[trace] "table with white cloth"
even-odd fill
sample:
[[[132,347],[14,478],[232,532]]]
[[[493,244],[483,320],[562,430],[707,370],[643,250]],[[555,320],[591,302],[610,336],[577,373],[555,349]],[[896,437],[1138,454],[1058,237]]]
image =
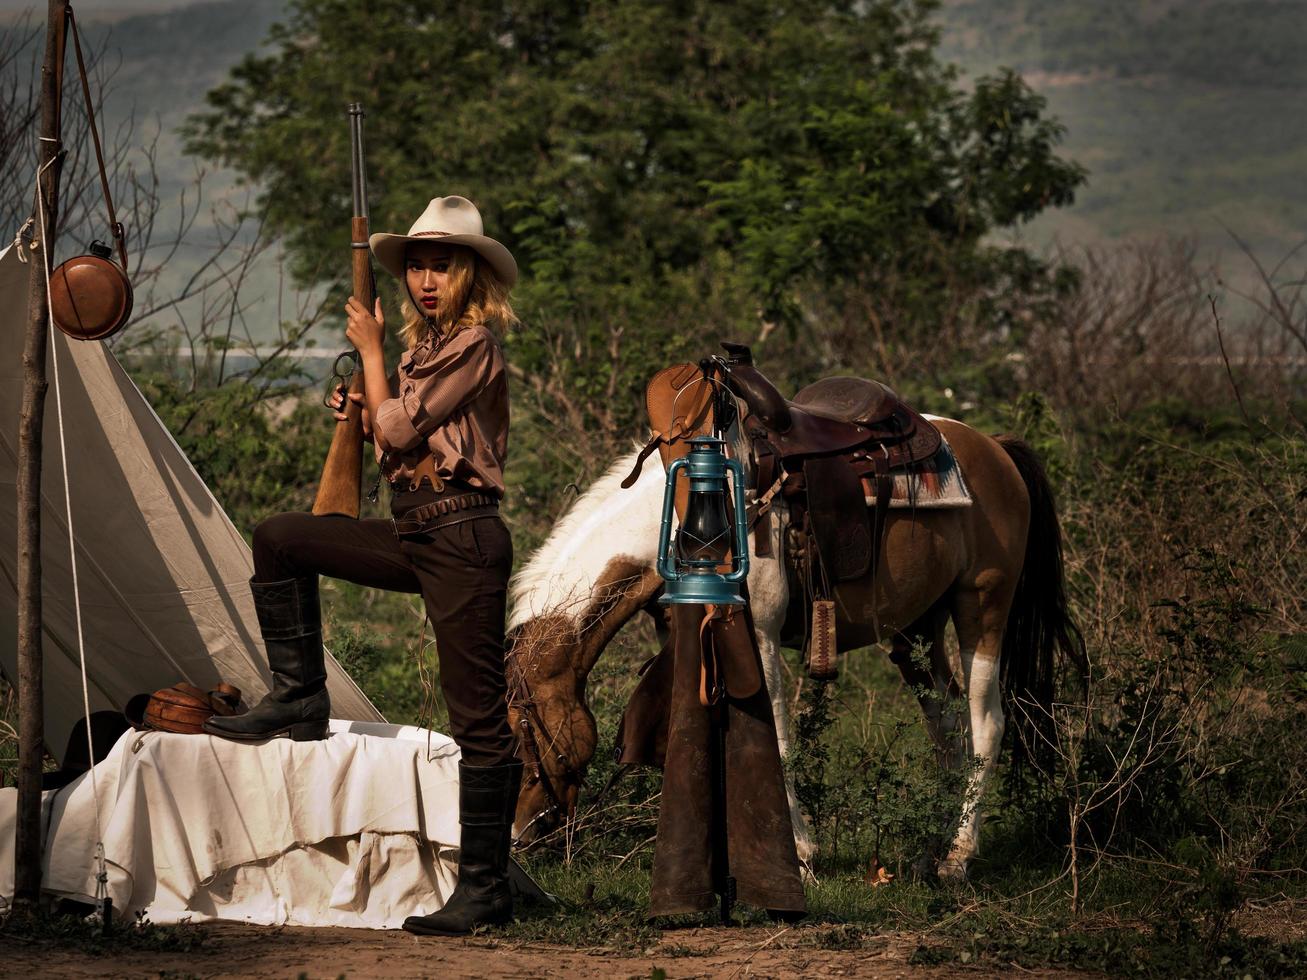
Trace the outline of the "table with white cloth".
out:
[[[44,857],[43,889],[47,894],[89,901],[96,895],[96,842],[103,840],[110,896],[118,915],[145,914],[153,923],[218,920],[274,925],[398,928],[407,915],[431,913],[443,905],[457,880],[459,749],[448,736],[417,728],[376,723],[332,721],[330,738],[315,743],[276,739],[247,745],[209,736],[128,731],[102,761],[64,788],[43,794]],[[17,790],[0,789],[0,895],[12,897]]]

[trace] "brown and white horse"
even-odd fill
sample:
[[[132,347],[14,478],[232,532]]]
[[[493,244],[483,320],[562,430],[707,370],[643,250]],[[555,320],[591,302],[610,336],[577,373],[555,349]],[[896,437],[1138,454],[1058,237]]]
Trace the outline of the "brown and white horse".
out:
[[[875,642],[875,623],[894,646],[893,658],[911,687],[928,693],[920,701],[932,737],[946,765],[974,765],[956,834],[938,872],[945,877],[961,877],[977,851],[981,796],[995,766],[1004,730],[1003,694],[1046,708],[1051,698],[1054,654],[1059,650],[1083,666],[1077,633],[1066,612],[1059,526],[1047,478],[1035,453],[1017,438],[992,438],[954,420],[934,419],[957,457],[973,499],[969,508],[891,510],[876,576],[844,583],[835,590],[840,648],[854,649]],[[511,708],[528,763],[515,824],[519,843],[530,843],[574,809],[584,771],[596,748],[596,723],[585,702],[585,679],[619,628],[655,599],[662,582],[654,569],[664,482],[662,467],[648,466],[630,490],[618,486],[634,464],[635,453],[619,461],[577,501],[512,582],[509,661]],[[789,751],[790,731],[780,660],[781,638],[791,587],[784,558],[786,512],[782,503],[772,524],[772,557],[750,556],[749,593],[782,757]],[[805,820],[791,790],[791,812],[800,858],[806,862],[814,851]],[[960,649],[960,686],[945,652],[944,632],[951,619]],[[929,668],[908,653],[917,644],[925,645]]]

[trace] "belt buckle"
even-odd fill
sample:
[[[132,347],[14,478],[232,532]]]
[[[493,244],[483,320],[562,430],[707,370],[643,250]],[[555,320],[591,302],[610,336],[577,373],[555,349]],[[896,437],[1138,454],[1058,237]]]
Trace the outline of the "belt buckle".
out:
[[[415,533],[421,530],[421,522],[416,522],[412,519],[407,517],[399,518],[391,516],[392,531],[397,540],[401,540],[405,534]],[[419,526],[416,528],[412,527],[415,523]]]

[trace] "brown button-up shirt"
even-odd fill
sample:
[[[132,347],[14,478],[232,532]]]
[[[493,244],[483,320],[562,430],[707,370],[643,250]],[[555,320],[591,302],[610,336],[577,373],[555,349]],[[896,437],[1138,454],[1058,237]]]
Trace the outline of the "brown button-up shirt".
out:
[[[397,395],[383,402],[373,423],[379,461],[384,451],[383,477],[389,482],[413,478],[417,464],[429,453],[440,479],[461,481],[497,496],[504,495],[503,468],[507,453],[509,418],[509,398],[503,353],[495,336],[485,326],[467,326],[438,344],[432,333],[401,357],[397,373]]]

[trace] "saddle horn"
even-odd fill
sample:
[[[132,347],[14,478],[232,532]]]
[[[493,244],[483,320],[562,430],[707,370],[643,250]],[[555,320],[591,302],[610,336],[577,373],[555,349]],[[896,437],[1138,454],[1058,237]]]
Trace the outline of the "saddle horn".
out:
[[[722,379],[727,388],[746,403],[752,415],[756,416],[765,426],[779,433],[786,433],[793,424],[788,402],[767,378],[754,366],[750,348],[746,345],[723,341],[722,345],[729,357],[714,359],[721,371]]]

